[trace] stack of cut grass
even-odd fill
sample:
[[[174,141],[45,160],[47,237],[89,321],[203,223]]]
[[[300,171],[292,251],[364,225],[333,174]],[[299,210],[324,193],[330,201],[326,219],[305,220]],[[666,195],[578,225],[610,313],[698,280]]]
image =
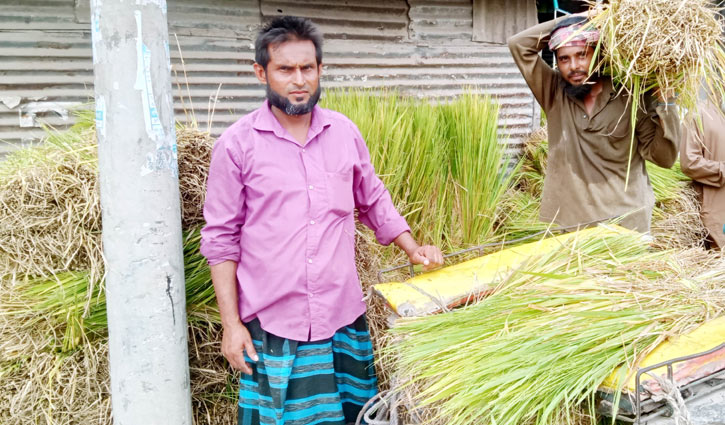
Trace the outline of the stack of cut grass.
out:
[[[373,164],[399,209],[411,225],[414,236],[427,243],[434,243],[446,249],[483,243],[491,239],[501,212],[499,203],[512,181],[513,173],[504,172],[513,162],[505,153],[505,141],[498,138],[498,105],[489,97],[469,91],[446,104],[434,104],[429,101],[400,96],[394,92],[379,93],[368,90],[354,90],[349,92],[329,91],[322,102],[323,106],[343,113],[356,123],[368,146]]]
[[[653,89],[657,89],[666,94],[677,94],[676,103],[681,107],[681,111],[696,112],[700,90],[704,85],[715,104],[720,104],[725,94],[725,53],[722,35],[725,27],[716,2],[709,0],[611,0],[602,4],[600,11],[591,21],[600,31],[601,35],[597,48],[602,54],[600,63],[592,65],[612,77],[616,85],[629,94],[632,103],[631,120],[633,129],[638,114],[641,95]],[[630,163],[633,150],[633,141],[630,147]]]
[[[322,106],[341,112],[355,122],[367,144],[375,170],[385,184],[399,210],[406,218],[416,239],[421,242],[436,244],[447,252],[491,241],[495,236],[496,225],[505,216],[502,201],[516,174],[506,172],[511,160],[504,152],[504,141],[498,139],[498,107],[489,97],[475,94],[471,91],[448,104],[435,104],[430,101],[400,96],[394,92],[373,92],[369,90],[329,91],[321,102]],[[408,259],[403,252],[393,246],[383,247],[376,242],[373,232],[359,224],[356,238],[357,268],[365,290],[377,281],[377,271],[391,265],[407,263]],[[373,297],[368,300],[367,316],[375,351],[387,346],[388,312],[380,299]],[[389,386],[389,367],[383,362],[378,363],[377,371],[381,389]]]
[[[102,284],[103,268],[100,250],[100,208],[97,190],[97,163],[92,113],[80,112],[76,125],[65,132],[49,131],[45,145],[11,153],[0,165],[0,243],[3,261],[0,265],[0,424],[47,423],[110,424],[105,297]],[[201,219],[201,205],[196,204],[203,196],[211,144],[209,135],[190,128],[179,128],[178,133],[183,217],[186,233],[184,244],[193,404],[196,423],[234,423],[234,402],[233,375],[219,353],[219,317],[206,261],[199,253],[199,223]]]
[[[575,415],[580,422],[588,416],[575,413],[582,403],[591,402],[598,387],[620,364],[634,365],[655,346],[669,336],[691,330],[703,321],[720,316],[725,310],[725,263],[721,257],[698,248],[682,251],[651,251],[638,233],[617,235],[596,235],[575,239],[553,252],[539,254],[502,281],[494,293],[476,304],[448,313],[416,319],[402,319],[392,331],[396,340],[385,352],[397,362],[396,375],[410,379],[397,391],[406,398],[414,400],[416,408],[427,412],[429,422],[452,425],[485,424],[515,425],[524,423],[551,424],[571,423]],[[588,423],[596,423],[595,414],[590,410]]]
[[[49,133],[44,146],[20,151],[8,156],[0,169],[0,181],[3,187],[0,194],[0,280],[14,273],[32,275],[49,275],[67,270],[90,269],[96,281],[102,276],[98,273],[103,268],[100,237],[101,223],[96,175],[97,171],[93,122],[89,112],[83,112],[73,131]]]

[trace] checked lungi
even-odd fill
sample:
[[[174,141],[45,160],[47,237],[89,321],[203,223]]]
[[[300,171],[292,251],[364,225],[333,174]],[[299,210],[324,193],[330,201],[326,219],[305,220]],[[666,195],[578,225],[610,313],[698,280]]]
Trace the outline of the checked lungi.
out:
[[[338,330],[332,337],[322,341],[302,342],[282,338],[268,333],[262,329],[257,318],[245,324],[252,337],[253,343],[260,360],[254,363],[246,354],[244,359],[252,368],[252,375],[243,374],[240,380],[238,425],[339,425],[354,423],[363,405],[377,393],[377,381],[374,370],[372,345],[364,314],[352,324]]]

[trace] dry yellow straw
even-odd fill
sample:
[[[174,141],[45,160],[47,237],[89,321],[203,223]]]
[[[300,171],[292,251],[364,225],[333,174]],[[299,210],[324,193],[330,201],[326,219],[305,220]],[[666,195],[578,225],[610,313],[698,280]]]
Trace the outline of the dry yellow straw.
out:
[[[602,60],[593,67],[611,76],[618,87],[631,96],[632,106],[631,116],[633,129],[636,121],[641,95],[652,89],[658,89],[661,93],[676,94],[676,99],[671,106],[678,105],[682,116],[686,114],[696,114],[698,96],[704,85],[715,103],[719,105],[725,93],[722,76],[725,68],[725,52],[722,39],[723,21],[717,7],[708,0],[612,0],[607,4],[603,4],[600,11],[590,20],[600,31],[601,35],[597,50],[601,52]],[[633,133],[629,157],[631,163],[634,137]]]

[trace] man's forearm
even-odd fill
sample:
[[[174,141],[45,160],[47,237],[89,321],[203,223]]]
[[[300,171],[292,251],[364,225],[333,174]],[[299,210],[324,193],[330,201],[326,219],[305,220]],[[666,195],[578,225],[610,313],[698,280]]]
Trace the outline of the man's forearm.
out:
[[[546,110],[550,107],[557,84],[557,73],[539,57],[539,53],[547,44],[550,37],[550,33],[557,21],[555,20],[536,25],[513,36],[508,40],[508,45],[515,63],[539,104]]]
[[[238,308],[238,295],[236,273],[237,263],[232,261],[225,261],[210,267],[212,280],[220,313],[222,324],[225,328],[241,323]]]
[[[509,47],[516,60],[518,56],[529,54],[537,55],[541,50],[545,48],[549,40],[550,34],[558,20],[551,20],[536,25],[526,29],[510,37],[508,41]]]
[[[414,239],[410,233],[406,231],[402,233],[397,237],[393,241],[395,245],[402,249],[410,257],[414,251],[420,246]]]

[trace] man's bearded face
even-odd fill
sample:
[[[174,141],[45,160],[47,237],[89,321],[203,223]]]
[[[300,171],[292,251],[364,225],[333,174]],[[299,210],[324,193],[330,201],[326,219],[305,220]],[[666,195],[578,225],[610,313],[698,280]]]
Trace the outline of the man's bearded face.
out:
[[[587,81],[589,77],[589,68],[593,58],[594,50],[591,46],[582,45],[580,46],[569,46],[561,47],[556,50],[557,66],[562,76],[566,83],[565,90],[567,94],[580,99],[585,97],[591,91],[591,84]]]

